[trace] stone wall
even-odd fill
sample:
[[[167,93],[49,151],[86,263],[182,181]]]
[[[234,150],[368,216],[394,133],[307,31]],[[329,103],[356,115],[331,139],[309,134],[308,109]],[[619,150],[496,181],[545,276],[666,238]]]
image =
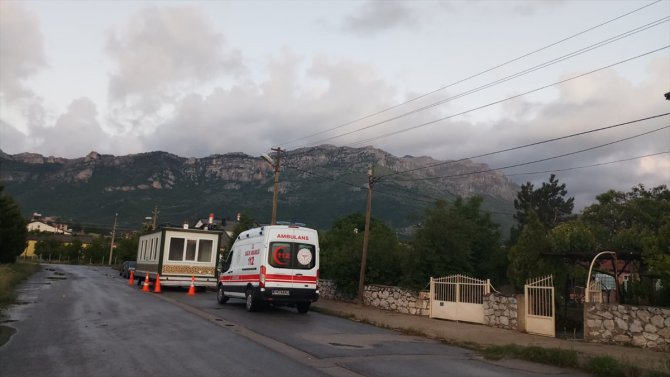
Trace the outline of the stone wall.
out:
[[[351,302],[355,301],[353,297],[345,296],[338,292],[336,284],[330,280],[319,279],[319,289],[320,297],[326,299],[342,301]]]
[[[591,342],[624,344],[659,350],[670,350],[670,309],[612,304],[585,304],[585,339]]]
[[[497,293],[491,293],[491,294],[484,296],[483,302],[484,316],[484,324],[488,326],[493,327],[516,330],[518,329],[517,318],[517,301],[515,297],[507,296]]]
[[[423,315],[427,316],[429,313],[429,292],[417,292],[393,286],[371,285],[365,286],[364,299],[364,304],[384,310],[388,310],[406,314],[419,315]]]
[[[364,305],[371,306],[384,310],[393,311],[406,314],[421,315],[428,316],[429,300],[429,292],[417,292],[393,286],[371,285],[366,285],[364,293]],[[320,291],[320,297],[327,299],[339,300],[340,301],[355,302],[354,298],[342,295],[337,290],[336,284],[329,280],[325,280],[319,279]]]

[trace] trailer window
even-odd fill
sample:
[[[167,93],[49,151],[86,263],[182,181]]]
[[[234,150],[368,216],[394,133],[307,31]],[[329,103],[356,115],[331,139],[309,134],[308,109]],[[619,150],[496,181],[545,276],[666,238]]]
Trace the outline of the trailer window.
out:
[[[184,246],[185,242],[184,238],[170,238],[169,256],[169,260],[179,260],[177,261],[183,260],[184,250]]]
[[[196,251],[196,247],[197,243],[196,240],[190,239],[188,239],[186,245],[186,252],[184,260],[193,261],[195,260]]]
[[[198,254],[198,259],[197,257],[198,262],[210,262],[212,257],[213,240],[206,240],[202,239],[199,243]]]
[[[312,269],[316,265],[315,250],[314,245],[298,243],[275,242],[270,245],[269,259],[268,262],[271,266],[278,268],[305,269]]]

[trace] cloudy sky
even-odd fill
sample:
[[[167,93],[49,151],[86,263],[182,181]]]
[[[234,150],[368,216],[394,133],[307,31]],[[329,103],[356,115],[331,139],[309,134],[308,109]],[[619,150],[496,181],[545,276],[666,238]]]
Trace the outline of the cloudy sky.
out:
[[[0,149],[11,154],[30,152],[69,158],[82,157],[91,151],[117,155],[159,150],[190,158],[237,151],[256,156],[278,146],[290,149],[325,144],[378,147],[398,156],[425,155],[444,160],[465,158],[668,113],[670,104],[662,95],[670,90],[670,0],[618,1],[309,1],[1,1],[0,6]],[[670,183],[670,128],[670,115],[477,159],[495,168],[522,165],[502,171],[517,182],[543,182],[554,170],[581,208],[607,189],[627,190],[640,182],[649,187]]]

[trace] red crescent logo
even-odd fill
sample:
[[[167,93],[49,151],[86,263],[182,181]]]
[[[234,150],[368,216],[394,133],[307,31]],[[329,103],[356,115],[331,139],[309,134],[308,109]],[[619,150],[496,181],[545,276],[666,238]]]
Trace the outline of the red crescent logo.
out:
[[[285,248],[281,246],[277,246],[273,251],[273,259],[276,264],[281,265],[286,265],[287,263],[288,262],[283,262],[279,260],[278,255],[279,252]]]

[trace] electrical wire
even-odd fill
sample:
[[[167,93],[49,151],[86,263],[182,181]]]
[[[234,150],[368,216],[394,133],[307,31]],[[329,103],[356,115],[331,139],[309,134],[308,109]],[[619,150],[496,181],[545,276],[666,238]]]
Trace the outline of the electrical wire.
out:
[[[609,65],[607,65],[585,73],[562,80],[531,90],[512,96],[508,97],[480,106],[454,114],[431,121],[427,122],[407,128],[384,134],[354,143],[355,144],[362,144],[403,133],[433,124],[462,115],[479,110],[514,99],[558,85],[595,73],[639,58],[664,50],[670,48],[670,45],[662,47]]]
[[[291,145],[298,141],[304,140],[325,133],[338,129],[400,107],[451,87],[482,75],[547,49],[596,29],[661,2],[661,0],[658,0],[596,25],[574,34],[542,47],[479,72],[426,93],[412,98],[403,102],[368,115],[363,116],[353,120],[343,123],[332,128],[296,139],[280,143],[280,145]]]
[[[495,151],[462,158],[457,160],[440,162],[402,171],[391,173],[380,176],[380,178],[388,177],[438,166],[451,164],[464,161],[493,155],[525,148],[544,144],[552,142],[571,138],[605,130],[612,129],[653,119],[670,115],[670,112],[666,113],[660,114],[625,122],[603,127],[589,130],[581,132],[530,143],[519,146],[507,148]]]
[[[446,103],[492,87],[539,70],[568,59],[585,53],[648,29],[662,24],[668,21],[670,17],[665,17],[647,24],[589,46],[529,68],[515,73],[494,81],[441,100],[407,112],[371,124],[354,130],[343,133],[318,140],[311,143],[308,145],[320,144],[345,136],[385,124],[441,105]],[[364,140],[353,143],[354,145],[367,143],[370,140]]]
[[[646,132],[610,142],[592,147],[580,150],[562,154],[537,160],[500,167],[465,173],[462,173],[444,176],[438,176],[408,179],[395,179],[394,181],[400,182],[429,180],[447,178],[452,178],[472,175],[501,170],[538,163],[573,155],[597,149],[643,136],[666,129],[670,128],[670,125]]]
[[[567,168],[554,169],[542,171],[527,172],[510,174],[505,174],[506,177],[517,176],[552,173],[568,171],[602,166],[618,163],[631,161],[648,157],[651,157],[666,154],[670,154],[670,151],[662,151],[664,152],[659,152],[645,155],[632,157],[624,159],[617,160],[594,164],[580,166]]]

